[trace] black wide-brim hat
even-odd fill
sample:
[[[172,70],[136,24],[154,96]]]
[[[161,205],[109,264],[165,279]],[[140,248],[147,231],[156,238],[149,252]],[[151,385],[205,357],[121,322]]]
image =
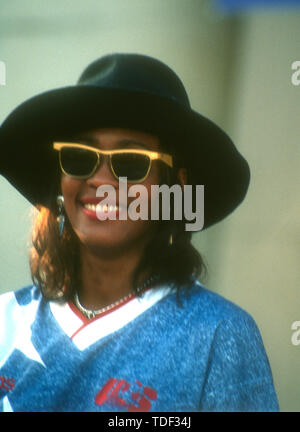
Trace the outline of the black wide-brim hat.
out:
[[[181,80],[168,66],[154,58],[137,54],[111,54],[98,59],[85,69],[76,85],[56,89],[37,95],[21,104],[9,115],[0,127],[0,143],[1,149],[0,172],[18,191],[34,205],[41,204],[49,207],[50,196],[59,178],[57,154],[52,147],[52,143],[75,133],[99,127],[113,127],[134,129],[158,135],[169,151],[175,153],[179,160],[179,165],[188,168],[191,175],[188,183],[204,185],[204,229],[227,217],[243,200],[248,188],[250,176],[249,166],[226,133],[211,121],[193,110]]]

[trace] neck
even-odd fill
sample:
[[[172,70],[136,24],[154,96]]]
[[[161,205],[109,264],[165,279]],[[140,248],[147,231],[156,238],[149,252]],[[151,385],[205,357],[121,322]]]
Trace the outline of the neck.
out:
[[[117,254],[113,256],[106,257],[88,248],[84,245],[81,245],[81,285],[79,293],[81,303],[88,309],[98,309],[108,305],[127,295],[133,291],[133,279],[134,273],[140,261],[145,246],[142,248],[131,250],[127,250],[125,254]],[[145,271],[137,282],[140,283],[150,275]]]

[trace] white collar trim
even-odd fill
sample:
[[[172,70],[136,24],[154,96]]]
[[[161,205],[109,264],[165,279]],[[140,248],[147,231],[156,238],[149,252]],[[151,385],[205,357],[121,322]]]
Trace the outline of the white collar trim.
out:
[[[53,315],[64,332],[71,338],[78,349],[83,350],[102,338],[110,334],[119,330],[151,307],[168,294],[171,290],[171,286],[162,286],[160,287],[147,290],[141,297],[135,297],[121,307],[107,314],[87,323],[80,319],[78,315],[73,311],[68,303],[62,304],[55,302],[50,302],[50,307]]]

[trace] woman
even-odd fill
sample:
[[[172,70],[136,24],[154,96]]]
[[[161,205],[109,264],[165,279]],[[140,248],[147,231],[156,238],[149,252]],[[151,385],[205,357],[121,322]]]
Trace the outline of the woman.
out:
[[[226,134],[215,125],[191,109],[184,87],[174,72],[158,60],[146,56],[130,54],[112,54],[99,59],[86,68],[76,85],[38,95],[20,106],[2,123],[0,139],[4,154],[1,171],[12,184],[40,210],[33,228],[33,243],[30,260],[34,285],[2,296],[0,302],[3,333],[0,352],[1,410],[8,411],[271,411],[278,409],[270,368],[259,332],[252,318],[242,309],[202,286],[197,280],[204,269],[201,257],[190,243],[192,230],[188,231],[185,218],[176,217],[177,206],[163,201],[159,208],[160,220],[151,217],[152,204],[159,205],[159,196],[152,193],[155,185],[178,185],[186,197],[187,185],[204,185],[204,229],[222,220],[242,202],[249,184],[249,167]],[[168,204],[172,210],[169,220],[162,215]],[[116,192],[116,196],[102,193],[103,187]],[[142,207],[147,209],[142,218],[137,217]],[[139,207],[134,202],[138,196],[140,192]],[[193,201],[187,204],[195,206],[195,191]]]

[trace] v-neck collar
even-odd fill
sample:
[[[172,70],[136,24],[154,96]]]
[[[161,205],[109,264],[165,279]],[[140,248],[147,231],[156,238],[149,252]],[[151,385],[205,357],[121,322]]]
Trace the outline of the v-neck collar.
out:
[[[50,306],[51,312],[61,328],[73,342],[79,350],[84,350],[97,341],[114,332],[120,329],[140,315],[167,295],[171,291],[171,287],[167,285],[156,288],[151,288],[146,291],[139,297],[133,296],[124,303],[89,320],[80,312],[72,302],[61,304],[51,301]]]

